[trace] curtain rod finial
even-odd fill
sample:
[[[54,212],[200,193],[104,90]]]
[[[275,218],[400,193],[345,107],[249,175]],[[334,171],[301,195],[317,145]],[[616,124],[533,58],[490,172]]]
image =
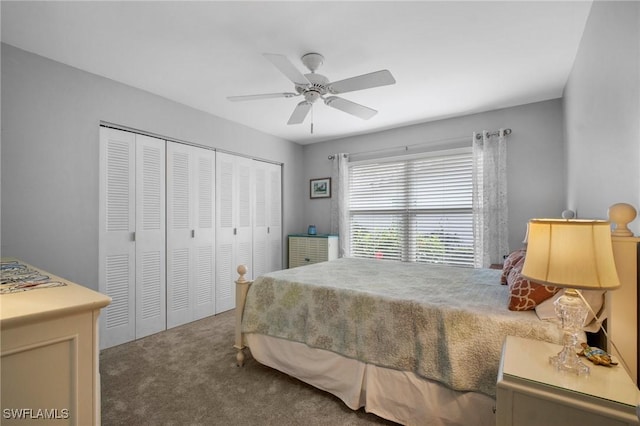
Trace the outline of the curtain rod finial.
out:
[[[485,131],[478,133],[475,134],[475,138],[478,140],[482,139],[486,133],[486,137],[497,136],[500,134],[500,131],[490,132],[483,132]],[[508,128],[503,130],[503,135],[506,136],[510,135],[512,133],[512,129]]]

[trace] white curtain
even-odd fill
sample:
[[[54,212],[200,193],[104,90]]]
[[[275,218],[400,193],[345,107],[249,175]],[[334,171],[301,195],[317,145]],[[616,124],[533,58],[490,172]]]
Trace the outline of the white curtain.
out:
[[[508,227],[506,161],[506,137],[504,133],[504,129],[500,129],[497,136],[491,136],[484,130],[479,138],[475,132],[473,138],[473,207],[474,241],[474,267],[488,267],[492,264],[502,264],[503,256],[508,254]]]
[[[350,249],[349,226],[348,168],[349,155],[345,153],[337,153],[332,156],[332,164],[331,187],[332,195],[331,199],[330,226],[330,232],[339,236],[339,257],[344,257],[349,256]]]

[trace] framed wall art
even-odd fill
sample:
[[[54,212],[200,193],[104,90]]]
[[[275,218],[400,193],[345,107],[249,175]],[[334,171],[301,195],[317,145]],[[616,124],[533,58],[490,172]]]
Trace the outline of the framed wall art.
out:
[[[331,178],[327,177],[327,178],[310,179],[310,199],[325,198],[331,198]]]

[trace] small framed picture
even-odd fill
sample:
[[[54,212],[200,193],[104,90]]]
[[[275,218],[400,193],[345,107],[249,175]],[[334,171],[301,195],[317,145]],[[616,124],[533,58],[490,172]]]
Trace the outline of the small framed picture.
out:
[[[323,198],[331,198],[331,178],[327,177],[328,178],[310,179],[310,199]]]

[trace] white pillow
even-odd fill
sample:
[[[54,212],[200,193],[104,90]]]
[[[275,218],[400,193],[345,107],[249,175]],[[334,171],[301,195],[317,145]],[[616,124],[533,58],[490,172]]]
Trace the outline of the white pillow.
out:
[[[565,293],[565,289],[564,288],[552,297],[535,306],[536,315],[542,320],[552,320],[557,318],[557,314],[555,312],[554,302]],[[604,304],[604,290],[579,290],[592,309],[597,315],[601,315],[601,311]],[[604,316],[599,317],[597,324],[594,320],[594,315],[589,311],[584,324],[585,330],[591,332],[597,332],[600,326],[600,323],[604,320]]]

